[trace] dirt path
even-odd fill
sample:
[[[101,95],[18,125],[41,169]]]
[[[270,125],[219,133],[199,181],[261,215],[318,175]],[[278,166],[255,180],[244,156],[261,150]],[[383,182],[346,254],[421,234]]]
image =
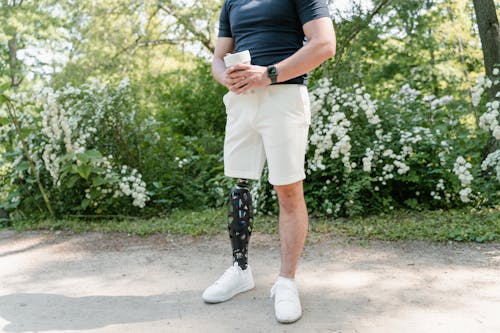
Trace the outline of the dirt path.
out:
[[[300,321],[291,325],[280,325],[274,319],[269,290],[276,276],[279,261],[277,237],[259,234],[253,235],[250,253],[257,288],[223,304],[207,305],[202,302],[200,294],[230,263],[226,236],[189,238],[160,235],[143,238],[117,234],[88,233],[77,235],[62,233],[1,231],[0,236],[0,332],[136,332],[140,333],[169,332],[407,332],[500,332],[500,244],[440,244],[424,242],[372,242],[362,243],[326,237],[309,239],[297,279],[301,293],[304,315]]]

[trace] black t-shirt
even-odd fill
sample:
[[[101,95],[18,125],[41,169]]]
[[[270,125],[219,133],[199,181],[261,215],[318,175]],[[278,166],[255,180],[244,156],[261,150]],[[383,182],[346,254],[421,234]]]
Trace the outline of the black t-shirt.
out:
[[[312,20],[323,17],[329,17],[329,11],[325,0],[225,0],[220,15],[219,37],[232,37],[235,45],[235,52],[249,50],[252,58],[252,64],[263,66],[275,64],[292,55],[303,46],[305,38],[302,26]],[[307,84],[307,73],[298,77],[282,83]]]

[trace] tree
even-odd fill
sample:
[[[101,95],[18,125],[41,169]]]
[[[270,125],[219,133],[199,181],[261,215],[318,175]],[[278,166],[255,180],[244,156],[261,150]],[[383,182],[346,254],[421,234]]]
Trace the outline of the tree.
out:
[[[49,44],[61,36],[61,31],[57,29],[62,25],[62,18],[56,16],[58,5],[56,0],[0,0],[0,83],[8,82],[12,88],[16,88],[20,86],[29,70],[33,76],[46,74],[46,70],[54,64],[45,63],[40,59],[39,55],[35,50],[40,50],[42,46],[47,48],[50,45],[51,50],[58,43]],[[19,57],[22,51],[24,57]],[[25,63],[27,59],[29,64]]]
[[[481,42],[482,46],[486,75],[492,78],[493,71],[495,67],[500,65],[500,27],[496,11],[494,0],[473,0]],[[491,136],[488,143],[488,147],[485,155],[492,153],[497,150],[499,145],[497,140]],[[500,84],[495,84],[488,91],[489,100],[493,100],[500,91]]]
[[[438,96],[447,95],[462,96],[468,92],[472,85],[472,80],[481,68],[480,58],[481,52],[471,19],[474,10],[467,0],[444,1],[440,0],[392,0],[388,2],[377,0],[369,7],[362,8],[352,7],[348,15],[334,13],[335,24],[338,35],[338,56],[325,67],[338,86],[351,86],[356,83],[366,86],[371,92],[379,94],[390,94],[403,85],[409,83],[412,87]]]
[[[207,0],[193,1],[190,7],[183,2],[168,0],[157,0],[158,8],[169,16],[174,19],[174,25],[169,26],[165,31],[171,35],[174,35],[181,42],[200,43],[207,52],[213,53],[215,48],[216,36],[215,32],[218,16],[220,9],[221,1]]]
[[[485,68],[487,76],[491,77],[494,67],[500,65],[500,27],[496,11],[494,0],[473,0],[477,20],[478,28],[482,46]],[[492,86],[489,92],[490,99],[493,99],[500,90],[500,84]]]

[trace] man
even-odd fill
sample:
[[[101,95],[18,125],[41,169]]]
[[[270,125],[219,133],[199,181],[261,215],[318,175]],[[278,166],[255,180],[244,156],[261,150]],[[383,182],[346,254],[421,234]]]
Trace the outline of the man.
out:
[[[259,179],[266,159],[269,167],[269,182],[274,186],[279,202],[279,226],[281,265],[279,276],[271,291],[274,301],[276,319],[283,323],[290,323],[300,319],[302,312],[299,297],[294,278],[308,229],[308,216],[303,194],[304,162],[310,116],[309,102],[307,90],[307,73],[317,67],[335,54],[335,34],[325,0],[225,0],[220,17],[219,37],[215,49],[212,68],[214,78],[230,90],[224,97],[227,115],[226,132],[224,147],[224,175],[238,179],[238,185],[231,190],[228,228],[233,249],[234,264],[212,285],[205,290],[202,297],[206,302],[213,303],[225,301],[237,294],[252,289],[254,285],[251,269],[247,262],[247,248],[252,226],[252,212],[251,199],[246,179]],[[249,49],[251,56],[251,64],[240,64],[226,69],[223,58],[228,53],[239,52]]]

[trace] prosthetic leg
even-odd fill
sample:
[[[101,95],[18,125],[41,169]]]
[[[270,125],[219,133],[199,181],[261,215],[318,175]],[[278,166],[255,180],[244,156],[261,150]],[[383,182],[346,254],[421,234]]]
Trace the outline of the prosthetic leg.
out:
[[[247,268],[248,257],[247,256],[249,239],[252,231],[253,217],[252,201],[248,186],[248,181],[244,179],[239,179],[236,186],[231,189],[229,197],[228,229],[233,251],[234,262],[238,263],[243,271]]]

